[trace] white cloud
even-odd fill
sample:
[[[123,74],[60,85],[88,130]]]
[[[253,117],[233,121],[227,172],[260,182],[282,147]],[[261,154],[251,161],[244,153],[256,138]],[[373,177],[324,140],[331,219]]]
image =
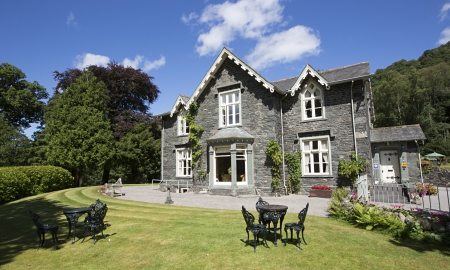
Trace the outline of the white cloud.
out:
[[[76,56],[76,61],[74,62],[74,66],[79,69],[82,69],[88,66],[93,65],[102,66],[106,66],[109,61],[110,63],[110,61],[109,57],[100,55],[97,55],[89,53],[84,53],[81,55]]]
[[[131,59],[126,58],[123,60],[122,65],[126,67],[130,66],[134,68],[138,68],[139,65],[142,61],[144,57],[140,55],[137,55],[134,60],[129,60]]]
[[[77,27],[77,22],[75,21],[75,17],[73,13],[74,12],[70,12],[70,13],[67,19],[66,24],[69,26]]]
[[[184,23],[188,24],[191,21],[199,17],[198,16],[196,13],[190,13],[187,17],[184,13],[181,18],[181,19]]]
[[[450,27],[448,27],[444,29],[441,33],[441,37],[438,42],[438,46],[439,45],[445,44],[450,41]]]
[[[144,56],[138,55],[137,55],[134,60],[129,60],[131,59],[126,58],[123,60],[122,65],[126,67],[130,66],[134,68],[140,68],[144,71],[147,72],[151,70],[160,68],[160,67],[165,65],[166,61],[164,56],[161,56],[160,59],[152,61],[146,60]]]
[[[201,56],[206,55],[214,54],[226,44],[232,41],[237,37],[256,39],[262,37],[265,33],[269,32],[274,25],[281,22],[282,18],[282,14],[283,7],[279,5],[278,0],[240,0],[235,3],[226,1],[222,4],[212,5],[208,5],[204,10],[199,19],[199,22],[208,25],[209,30],[198,37],[199,46],[197,46],[197,51]]]
[[[448,11],[450,8],[450,3],[445,3],[447,4],[444,4],[440,11],[439,18],[440,16],[440,21],[444,20],[447,16],[448,15]]]
[[[284,63],[299,60],[308,55],[316,55],[320,53],[319,44],[320,46],[320,40],[311,28],[299,25],[282,32],[275,33],[269,36],[259,39],[257,44],[253,51],[246,57],[250,65],[251,66],[256,69],[260,68],[263,69],[278,63]]]
[[[282,13],[284,8],[280,3],[283,0],[238,0],[234,2],[226,1],[221,4],[208,5],[203,11],[199,18],[193,17],[184,17],[186,22],[195,21],[205,27],[204,31],[198,36],[196,50],[200,56],[213,55],[238,38],[256,40],[256,45],[252,52],[246,57],[254,68],[263,68],[271,66],[277,63],[283,63],[298,60],[307,55],[314,55],[319,53],[320,38],[313,30],[305,26],[298,25],[286,30],[275,32],[276,29],[280,29],[286,26],[286,22],[284,22]]]

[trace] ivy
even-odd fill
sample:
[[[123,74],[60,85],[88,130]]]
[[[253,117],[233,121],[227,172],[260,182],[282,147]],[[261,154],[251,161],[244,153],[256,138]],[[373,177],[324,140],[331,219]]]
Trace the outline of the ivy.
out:
[[[338,174],[341,176],[346,178],[350,180],[352,184],[355,184],[358,177],[360,173],[364,171],[368,163],[368,161],[358,156],[357,156],[356,152],[351,154],[351,158],[350,160],[340,159],[339,161]]]
[[[267,156],[271,158],[273,162],[272,171],[273,176],[271,184],[271,185],[272,190],[280,188],[281,181],[280,180],[280,166],[282,163],[282,155],[281,148],[278,143],[273,140],[269,140],[267,144],[267,148],[266,152]]]
[[[195,116],[198,110],[198,106],[195,102],[190,104],[188,112],[186,115],[186,122],[189,127],[189,134],[188,138],[191,145],[192,159],[192,170],[194,173],[195,169],[201,167],[201,159],[203,151],[202,150],[202,146],[199,140],[199,137],[204,130],[204,128],[200,125],[195,125]],[[193,181],[194,187],[196,184],[196,180],[193,174]],[[203,173],[200,174],[203,176]]]
[[[301,153],[300,151],[298,152],[285,154],[285,161],[289,171],[288,185],[292,193],[296,193],[300,190],[301,182]]]

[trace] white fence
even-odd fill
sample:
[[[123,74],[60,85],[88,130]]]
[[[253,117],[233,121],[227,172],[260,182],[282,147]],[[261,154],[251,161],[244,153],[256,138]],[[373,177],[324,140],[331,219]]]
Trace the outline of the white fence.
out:
[[[408,209],[417,208],[441,211],[449,211],[450,207],[450,182],[444,187],[433,186],[439,191],[434,195],[423,195],[419,197],[416,192],[416,196],[411,196],[411,193],[416,191],[415,184],[411,184],[407,185],[399,184],[383,183],[385,184],[370,184],[367,186],[360,184],[357,191],[363,190],[361,194],[365,194],[367,191],[368,202],[377,202],[379,206],[385,206],[391,208],[400,208]]]

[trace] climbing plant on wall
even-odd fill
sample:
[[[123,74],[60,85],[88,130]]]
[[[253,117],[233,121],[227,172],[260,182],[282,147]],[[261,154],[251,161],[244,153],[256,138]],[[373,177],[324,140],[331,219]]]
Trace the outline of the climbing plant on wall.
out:
[[[201,159],[203,151],[202,150],[202,146],[199,140],[199,137],[204,130],[204,128],[200,125],[195,124],[195,116],[198,110],[198,106],[194,101],[189,107],[188,113],[186,115],[186,122],[189,127],[189,134],[188,138],[191,146],[192,158],[193,185],[196,186],[197,183],[195,175],[196,169],[201,167]]]
[[[280,166],[282,163],[282,155],[281,148],[279,144],[273,140],[269,140],[267,144],[267,148],[266,152],[267,156],[271,158],[273,162],[272,169],[272,173],[273,177],[272,179],[271,186],[272,190],[280,188]]]
[[[297,151],[299,152],[290,153],[286,153],[285,156],[285,162],[287,166],[289,171],[288,184],[289,188],[292,193],[296,193],[300,190],[301,182],[301,151]]]
[[[365,170],[367,165],[368,165],[368,161],[365,159],[359,156],[355,153],[354,152],[351,154],[351,158],[350,160],[340,159],[339,161],[338,172],[339,176],[349,179],[353,185],[355,184],[358,178],[359,174]]]

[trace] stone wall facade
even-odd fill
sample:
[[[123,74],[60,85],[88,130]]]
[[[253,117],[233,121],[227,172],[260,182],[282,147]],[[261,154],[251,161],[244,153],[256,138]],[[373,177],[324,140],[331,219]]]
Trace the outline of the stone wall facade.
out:
[[[284,137],[284,153],[291,153],[300,150],[300,142],[302,138],[320,136],[329,136],[331,160],[330,166],[331,174],[325,177],[317,177],[303,176],[301,193],[307,194],[311,185],[324,185],[335,186],[343,183],[338,174],[339,159],[349,159],[356,146],[359,156],[369,160],[372,154],[369,137],[370,128],[369,110],[366,97],[362,92],[364,81],[354,81],[333,85],[327,90],[323,85],[323,105],[325,109],[325,118],[317,120],[302,120],[302,106],[300,91],[296,92],[294,96],[272,92],[232,60],[226,59],[218,68],[213,77],[199,95],[196,101],[199,108],[195,117],[196,124],[203,127],[204,131],[199,138],[202,145],[202,161],[199,169],[208,173],[203,179],[199,179],[195,171],[197,185],[209,190],[211,194],[230,195],[248,194],[275,195],[271,189],[272,173],[271,169],[272,161],[266,154],[267,142],[272,139],[281,146]],[[212,163],[212,149],[217,146],[235,144],[247,144],[248,156],[248,171],[251,179],[247,179],[247,185],[235,186],[217,186],[214,182],[214,176],[210,175]],[[241,124],[237,127],[252,136],[252,140],[244,142],[231,138],[223,141],[214,141],[210,140],[221,130],[219,126],[219,99],[221,92],[240,88],[241,108]],[[177,135],[177,115],[163,115],[162,163],[162,179],[187,180],[192,181],[192,177],[176,177],[176,149],[182,147],[189,147],[188,137]],[[277,193],[284,194],[284,181],[288,181],[288,170],[284,168],[285,175],[281,169],[281,188]],[[367,174],[369,178],[372,174],[372,168],[368,165]],[[353,106],[351,104],[353,91]],[[181,109],[181,114],[187,113]],[[313,81],[317,78],[308,78]]]

